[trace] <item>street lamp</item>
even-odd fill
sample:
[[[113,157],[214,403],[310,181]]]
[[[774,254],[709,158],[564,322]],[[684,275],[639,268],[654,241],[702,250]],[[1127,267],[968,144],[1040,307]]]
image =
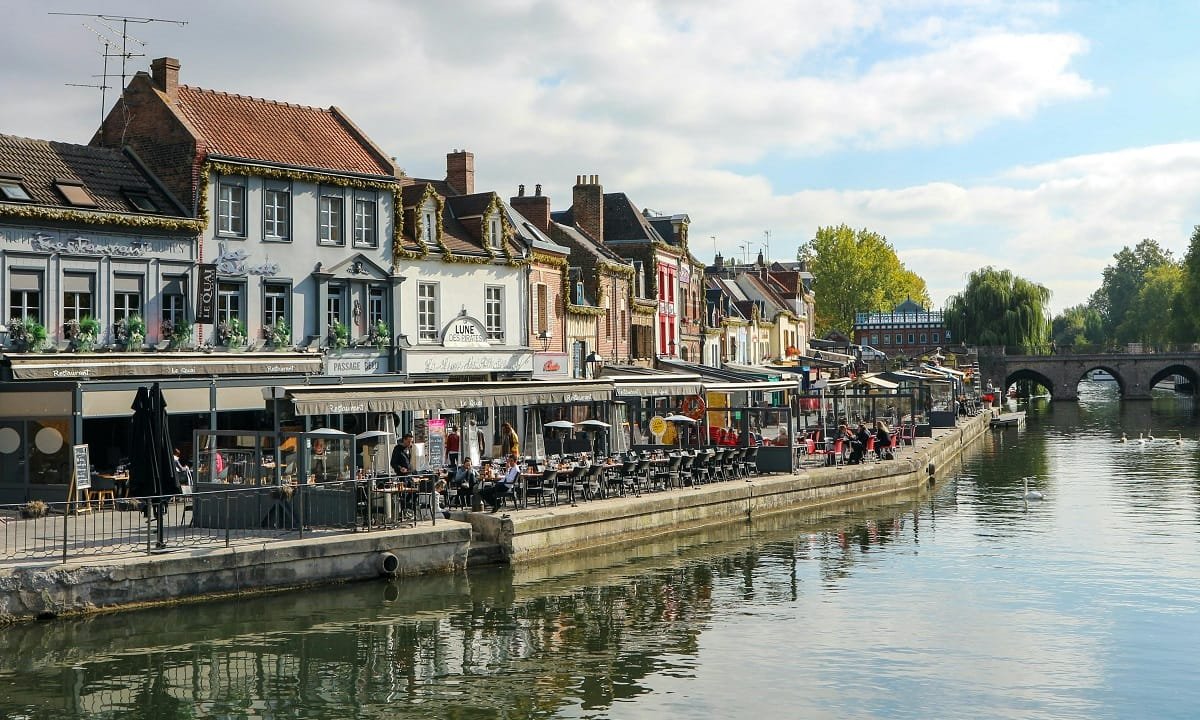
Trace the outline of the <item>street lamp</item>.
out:
[[[594,351],[591,351],[585,359],[585,364],[591,371],[591,377],[594,379],[598,378],[603,366],[603,358]]]
[[[536,337],[542,344],[542,350],[546,352],[552,339],[552,335],[549,330],[544,330],[537,333]]]

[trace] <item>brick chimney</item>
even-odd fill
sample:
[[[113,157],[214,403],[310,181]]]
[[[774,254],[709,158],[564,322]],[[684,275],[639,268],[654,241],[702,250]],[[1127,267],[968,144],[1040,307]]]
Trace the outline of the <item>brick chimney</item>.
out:
[[[550,231],[550,224],[551,210],[549,197],[542,195],[542,185],[537,183],[534,196],[525,196],[525,186],[520,184],[517,196],[510,198],[510,205],[519,213],[529,220],[536,227],[548,235]]]
[[[465,150],[456,150],[447,154],[447,167],[446,182],[457,192],[464,195],[474,194],[474,154]]]
[[[584,176],[580,174],[573,189],[573,215],[575,224],[598,242],[604,242],[603,189],[597,175]]]
[[[176,100],[178,93],[180,63],[176,58],[163,57],[152,60],[151,65],[151,75],[155,86],[172,100]]]

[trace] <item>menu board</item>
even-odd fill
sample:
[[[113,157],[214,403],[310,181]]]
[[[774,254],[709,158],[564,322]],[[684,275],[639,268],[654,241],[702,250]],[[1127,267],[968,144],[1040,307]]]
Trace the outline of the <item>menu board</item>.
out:
[[[86,444],[72,445],[72,453],[74,469],[75,484],[76,490],[85,490],[90,488],[90,467],[89,446]]]
[[[429,467],[436,470],[444,466],[445,451],[446,419],[430,419],[426,421]]]

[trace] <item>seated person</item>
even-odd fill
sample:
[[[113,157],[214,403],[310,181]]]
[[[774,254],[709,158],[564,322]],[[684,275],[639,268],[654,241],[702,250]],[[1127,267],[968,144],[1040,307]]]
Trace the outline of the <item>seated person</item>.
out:
[[[433,487],[431,512],[436,515],[440,515],[445,519],[450,519],[450,511],[443,506],[443,494],[446,489],[446,484],[445,480],[439,479],[435,483]]]
[[[479,491],[480,475],[474,468],[470,457],[464,457],[461,464],[455,471],[451,480],[459,503],[464,507],[472,506],[471,499],[473,494]]]
[[[891,442],[890,431],[886,424],[881,420],[876,420],[874,429],[875,443],[875,450],[878,457],[890,456],[890,444]]]
[[[520,472],[519,463],[516,454],[510,454],[506,459],[506,468],[504,476],[481,491],[481,496],[490,506],[492,513],[499,511],[504,495],[510,493],[517,484]]]
[[[848,462],[852,464],[861,463],[863,459],[867,445],[870,440],[870,434],[867,430],[865,424],[860,423],[854,433],[850,444],[851,448],[850,456]]]

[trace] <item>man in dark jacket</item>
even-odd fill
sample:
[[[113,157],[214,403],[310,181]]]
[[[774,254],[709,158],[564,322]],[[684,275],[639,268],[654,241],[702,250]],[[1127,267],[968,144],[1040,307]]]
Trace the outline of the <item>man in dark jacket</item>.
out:
[[[413,436],[411,432],[406,432],[403,436],[401,442],[393,450],[390,461],[390,465],[394,473],[399,476],[408,476],[412,471],[411,449],[413,442]]]
[[[870,435],[864,423],[860,423],[857,428],[851,441],[851,453],[848,462],[852,464],[856,464],[862,462],[865,452],[867,446],[870,441]]]

